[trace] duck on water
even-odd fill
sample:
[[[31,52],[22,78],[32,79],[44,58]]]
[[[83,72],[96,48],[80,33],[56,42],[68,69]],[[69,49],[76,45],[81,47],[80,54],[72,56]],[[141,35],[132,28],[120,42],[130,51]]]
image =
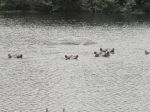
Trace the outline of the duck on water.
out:
[[[145,51],[145,55],[146,55],[150,54],[150,51],[149,53],[146,49]]]
[[[96,52],[96,50],[94,53],[95,57],[99,57],[100,56],[105,57],[109,57],[111,55],[109,54],[114,54],[115,53],[115,49],[114,48],[110,49],[109,48],[105,49],[100,48],[100,52]]]
[[[68,60],[69,60],[73,59],[78,60],[79,55],[65,55],[65,59]]]
[[[14,55],[8,54],[8,58],[10,59],[13,58],[17,58],[17,59],[21,58],[22,60],[23,56],[22,54],[16,54]]]

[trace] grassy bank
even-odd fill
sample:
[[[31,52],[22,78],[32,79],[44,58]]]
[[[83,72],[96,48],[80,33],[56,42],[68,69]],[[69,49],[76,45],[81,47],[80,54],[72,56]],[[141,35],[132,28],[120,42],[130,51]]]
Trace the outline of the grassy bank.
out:
[[[16,10],[30,11],[47,12],[73,12],[71,11],[77,12],[81,12],[85,11],[95,13],[95,12],[102,13],[121,13],[130,12],[139,14],[146,13],[150,12],[150,1],[148,0],[0,0],[0,9],[1,11]]]

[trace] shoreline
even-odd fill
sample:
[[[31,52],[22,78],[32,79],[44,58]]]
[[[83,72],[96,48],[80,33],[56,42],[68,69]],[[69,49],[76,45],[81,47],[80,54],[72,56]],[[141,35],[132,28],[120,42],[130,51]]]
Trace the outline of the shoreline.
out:
[[[90,11],[84,11],[86,10],[82,11],[78,12],[79,11],[75,12],[77,11],[69,12],[60,11],[56,12],[45,12],[33,10],[3,10],[1,11],[0,9],[0,14],[10,14],[17,13],[24,14],[22,13],[33,14],[51,14],[49,15],[53,14],[51,15],[55,14],[53,15],[58,14],[72,14],[70,15],[75,14],[79,15],[82,14],[92,14],[93,16],[96,15],[144,15],[149,14],[149,13],[141,11],[140,9],[140,11],[136,10],[130,12],[126,12],[114,13],[105,13],[97,12],[93,13]]]

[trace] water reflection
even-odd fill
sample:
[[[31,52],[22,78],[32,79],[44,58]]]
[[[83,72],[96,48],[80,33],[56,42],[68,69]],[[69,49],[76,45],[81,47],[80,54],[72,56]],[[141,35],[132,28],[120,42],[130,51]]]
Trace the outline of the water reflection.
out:
[[[70,25],[92,25],[97,26],[106,24],[109,25],[119,25],[140,23],[141,24],[145,23],[145,24],[150,22],[150,16],[148,15],[130,15],[122,14],[112,15],[96,14],[94,15],[90,13],[63,13],[45,14],[33,13],[17,12],[19,13],[13,12],[15,13],[11,12],[12,13],[7,12],[9,13],[0,13],[0,18],[3,19],[7,20],[6,23],[1,22],[0,24],[3,24],[8,25],[12,20],[13,22],[11,23],[15,25],[22,24],[20,25],[28,24],[45,25],[43,26],[56,25]]]

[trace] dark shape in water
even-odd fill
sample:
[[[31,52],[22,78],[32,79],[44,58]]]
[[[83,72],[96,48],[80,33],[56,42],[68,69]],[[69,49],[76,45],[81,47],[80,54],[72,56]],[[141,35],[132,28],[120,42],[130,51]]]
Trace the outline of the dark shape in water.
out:
[[[113,47],[111,51],[110,49],[110,53],[113,54],[115,53],[115,49]]]
[[[65,58],[66,60],[75,59],[77,60],[79,56],[77,55],[65,55]]]
[[[17,58],[21,58],[22,60],[23,56],[22,54],[16,55],[18,54],[14,55],[8,54],[8,58],[13,58],[11,57]]]
[[[100,51],[103,52],[107,52],[108,50],[109,49],[104,49],[100,48]]]
[[[12,58],[11,54],[8,54],[8,58]]]
[[[115,52],[115,49],[114,48],[110,49],[109,48],[105,49],[100,48],[100,52],[106,52],[104,53],[109,52],[112,54],[116,53]]]
[[[95,51],[95,53],[94,51],[95,57],[99,57],[100,54],[99,53]]]
[[[22,54],[18,55],[17,54],[16,58],[21,58],[22,60],[23,56]]]
[[[110,52],[107,52],[103,55],[101,56],[105,57],[109,57],[110,56]]]
[[[150,52],[149,53],[146,49],[145,51],[145,55],[148,55]]]

